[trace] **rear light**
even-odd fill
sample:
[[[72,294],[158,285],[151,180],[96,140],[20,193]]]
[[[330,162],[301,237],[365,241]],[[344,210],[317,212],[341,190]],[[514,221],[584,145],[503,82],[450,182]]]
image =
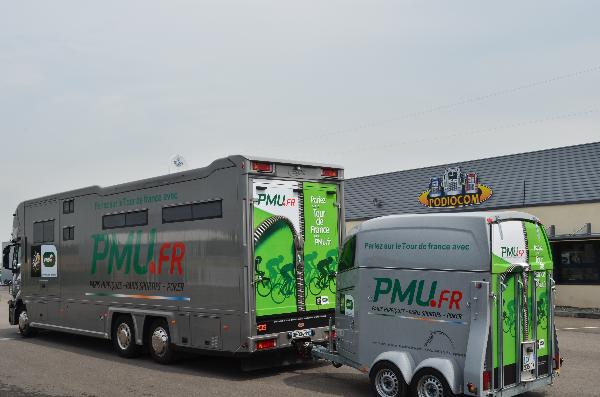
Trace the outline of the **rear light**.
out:
[[[337,169],[329,168],[323,168],[322,171],[321,175],[325,177],[334,177],[334,178],[338,176],[338,171]]]
[[[483,375],[483,390],[490,390],[491,386],[491,371],[484,371],[482,375]]]
[[[262,162],[252,162],[252,169],[253,171],[262,172],[269,172],[269,173],[273,171],[273,167],[272,163]]]
[[[266,339],[264,340],[260,340],[256,342],[256,348],[257,350],[261,350],[270,349],[276,347],[276,339]]]
[[[468,383],[467,385],[467,389],[469,393],[473,394],[477,394],[477,387],[472,383]]]

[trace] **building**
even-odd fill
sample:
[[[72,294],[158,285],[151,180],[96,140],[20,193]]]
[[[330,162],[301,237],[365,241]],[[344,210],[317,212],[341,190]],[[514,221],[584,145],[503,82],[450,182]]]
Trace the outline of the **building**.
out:
[[[546,226],[553,250],[557,288],[557,304],[567,306],[600,308],[600,142],[470,161],[348,179],[345,190],[347,227],[351,228],[364,220],[384,215],[410,213],[423,213],[488,210],[516,210],[528,212],[538,217]]]

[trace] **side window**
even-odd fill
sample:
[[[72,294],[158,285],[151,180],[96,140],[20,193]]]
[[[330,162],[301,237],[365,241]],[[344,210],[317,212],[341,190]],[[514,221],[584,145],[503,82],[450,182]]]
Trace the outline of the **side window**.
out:
[[[148,210],[144,210],[140,211],[135,211],[124,213],[103,215],[102,221],[103,229],[109,229],[127,227],[139,226],[143,226],[148,224]]]
[[[163,223],[167,223],[188,221],[208,219],[218,218],[222,218],[222,200],[213,201],[191,204],[187,204],[167,207],[163,207],[162,211]]]
[[[344,245],[340,257],[339,267],[338,268],[340,272],[354,268],[355,255],[356,245],[356,236],[352,236]]]
[[[74,239],[74,226],[63,227],[63,241],[75,240]]]
[[[74,212],[74,199],[70,199],[68,200],[64,200],[63,203],[63,214],[69,214]]]
[[[34,222],[33,227],[33,237],[34,243],[38,243],[53,242],[54,240],[54,220]]]

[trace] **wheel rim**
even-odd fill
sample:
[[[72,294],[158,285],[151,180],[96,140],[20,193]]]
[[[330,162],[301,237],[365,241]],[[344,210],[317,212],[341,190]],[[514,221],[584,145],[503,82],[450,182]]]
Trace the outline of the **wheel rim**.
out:
[[[436,377],[432,375],[428,375],[421,378],[418,383],[417,389],[419,397],[444,397],[444,388],[442,382]]]
[[[398,378],[395,373],[391,370],[386,368],[379,371],[376,376],[375,383],[377,391],[380,396],[391,397],[395,397],[398,395],[399,387],[399,382]]]
[[[131,343],[132,335],[130,327],[127,323],[122,323],[118,325],[117,332],[116,331],[117,343],[121,350],[127,350]]]
[[[161,356],[166,352],[169,341],[169,336],[166,330],[162,327],[157,327],[154,331],[152,335],[152,340],[151,342],[153,351],[156,355]]]
[[[19,316],[19,318],[18,322],[20,330],[25,330],[29,325],[29,320],[28,316],[27,311],[22,311]]]

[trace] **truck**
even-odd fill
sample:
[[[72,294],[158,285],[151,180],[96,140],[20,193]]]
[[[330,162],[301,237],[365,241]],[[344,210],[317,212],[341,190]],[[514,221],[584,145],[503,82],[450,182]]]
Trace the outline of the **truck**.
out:
[[[523,212],[474,212],[387,216],[366,221],[349,232],[341,251],[337,283],[338,305],[329,343],[325,346],[308,346],[314,358],[329,360],[337,366],[348,365],[369,375],[373,392],[376,396],[397,397],[408,395],[418,397],[445,397],[463,394],[469,396],[513,396],[551,384],[559,372],[561,361],[554,322],[553,269],[552,255],[545,229],[537,218]]]
[[[93,186],[26,201],[18,205],[14,214],[11,240],[3,251],[3,267],[17,273],[20,282],[13,287],[9,308],[9,324],[17,325],[22,336],[31,337],[40,329],[67,332],[111,340],[118,355],[135,358],[145,346],[156,362],[171,363],[180,349],[240,357],[247,368],[302,360],[294,351],[297,340],[317,342],[327,340],[329,318],[334,315],[338,250],[344,231],[343,168],[338,166],[235,155],[216,160],[206,167],[108,187]]]

